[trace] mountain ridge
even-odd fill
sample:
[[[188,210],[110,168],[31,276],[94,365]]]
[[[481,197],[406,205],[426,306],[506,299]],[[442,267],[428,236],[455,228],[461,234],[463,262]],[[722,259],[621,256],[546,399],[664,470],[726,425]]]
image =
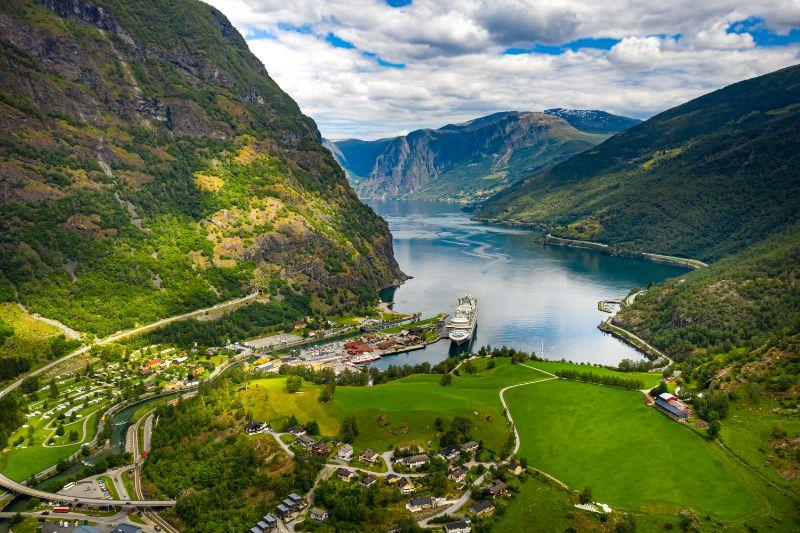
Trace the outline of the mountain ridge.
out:
[[[0,297],[20,301],[30,309],[84,331],[102,334],[258,290],[274,298],[288,291],[314,292],[311,306],[323,311],[374,301],[375,290],[403,277],[392,255],[391,235],[385,222],[358,200],[338,165],[323,146],[316,126],[269,76],[263,64],[248,49],[243,38],[217,9],[197,1],[53,0],[32,3],[13,0],[0,9],[2,72],[0,79],[0,173],[0,201],[4,208],[0,218]]]
[[[771,74],[737,83],[665,111],[544,172],[533,174],[487,201],[477,213],[480,219],[542,226],[558,236],[591,240],[626,249],[714,260],[764,238],[794,220],[800,194],[800,178],[796,169],[797,105],[800,101],[800,67],[792,67]]]
[[[598,143],[611,134],[614,127],[621,128],[636,120],[587,109],[584,115],[566,110],[550,110],[554,113],[508,111],[495,113],[460,123],[449,124],[436,129],[429,128],[415,130],[406,135],[369,141],[355,139],[325,140],[361,197],[371,198],[410,198],[475,203],[508,186],[527,173],[540,170]],[[557,115],[554,111],[565,111],[566,118]],[[588,124],[595,131],[586,131]],[[572,126],[570,120],[583,128]]]

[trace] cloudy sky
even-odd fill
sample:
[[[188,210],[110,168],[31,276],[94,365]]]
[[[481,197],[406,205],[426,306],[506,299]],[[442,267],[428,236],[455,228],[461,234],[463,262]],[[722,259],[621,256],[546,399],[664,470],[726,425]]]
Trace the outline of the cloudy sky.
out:
[[[551,107],[597,108],[642,119],[697,96],[736,81],[800,63],[800,0],[412,0],[210,0],[241,32],[274,79],[316,120],[324,136],[371,138],[400,134],[421,127],[438,127],[503,110],[539,110]]]

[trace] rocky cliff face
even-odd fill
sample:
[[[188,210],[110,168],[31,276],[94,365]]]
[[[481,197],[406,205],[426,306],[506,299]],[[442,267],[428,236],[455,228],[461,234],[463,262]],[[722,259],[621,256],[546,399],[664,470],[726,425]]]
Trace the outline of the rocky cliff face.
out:
[[[39,2],[12,0],[0,6],[0,248],[0,297],[26,302],[32,309],[87,331],[103,332],[262,288],[275,294],[288,290],[314,291],[319,309],[372,299],[375,290],[402,276],[392,255],[391,236],[384,221],[359,202],[330,153],[324,149],[314,122],[301,114],[295,102],[279,88],[225,17],[215,9],[196,0],[158,1],[132,0],[43,0]]]
[[[593,146],[607,138],[609,134],[596,134],[580,131],[561,118],[541,113],[504,112],[460,124],[450,125],[434,130],[417,130],[405,136],[371,142],[350,140],[335,143],[340,152],[339,161],[351,172],[351,178],[360,196],[375,198],[411,198],[469,202],[479,201],[505,188],[527,174],[540,170]],[[369,147],[379,148],[370,152]]]

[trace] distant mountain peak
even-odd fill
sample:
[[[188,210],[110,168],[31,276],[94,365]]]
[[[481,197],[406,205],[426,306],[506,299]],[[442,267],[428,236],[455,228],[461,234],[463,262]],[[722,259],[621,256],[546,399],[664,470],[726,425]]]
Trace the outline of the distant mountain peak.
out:
[[[605,111],[592,109],[582,109],[552,108],[550,109],[545,109],[542,113],[562,118],[568,122],[574,127],[583,131],[594,133],[617,133],[634,126],[642,121],[634,118],[611,114]]]

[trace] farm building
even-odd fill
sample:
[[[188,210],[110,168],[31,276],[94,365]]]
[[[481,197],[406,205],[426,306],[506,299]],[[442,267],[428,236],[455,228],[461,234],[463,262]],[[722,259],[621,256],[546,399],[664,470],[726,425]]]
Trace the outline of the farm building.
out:
[[[684,420],[688,418],[691,412],[688,407],[672,395],[668,393],[663,393],[655,400],[654,407],[660,411],[677,420]]]
[[[370,474],[361,480],[360,485],[365,488],[369,488],[377,482],[377,477],[374,475]]]

